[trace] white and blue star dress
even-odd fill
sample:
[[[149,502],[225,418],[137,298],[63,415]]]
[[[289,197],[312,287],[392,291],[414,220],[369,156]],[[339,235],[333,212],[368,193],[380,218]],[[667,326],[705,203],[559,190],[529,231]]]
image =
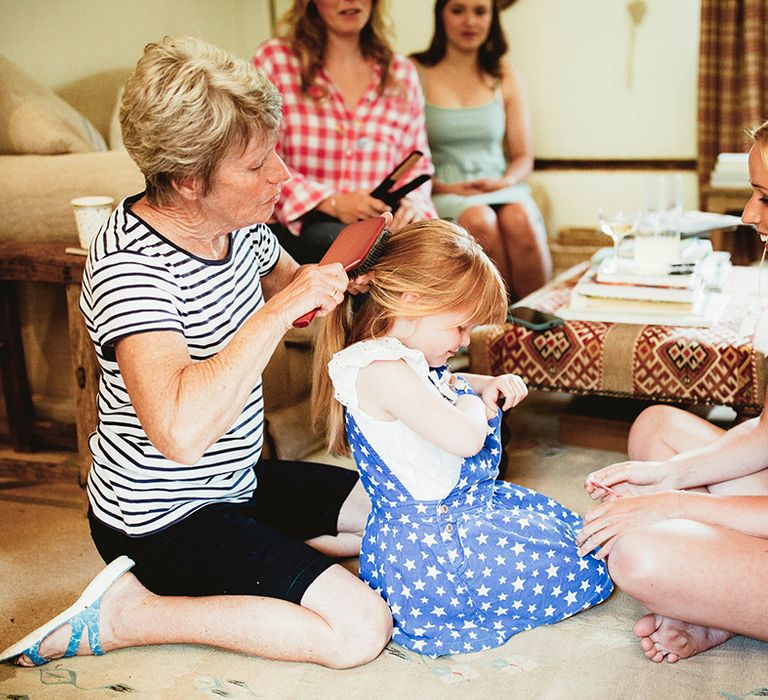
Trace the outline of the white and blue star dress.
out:
[[[556,501],[522,486],[497,480],[501,449],[499,434],[501,412],[488,422],[488,434],[483,448],[474,456],[458,460],[458,479],[441,498],[417,499],[396,474],[411,478],[410,466],[387,465],[364,432],[376,422],[357,406],[355,385],[358,370],[373,361],[402,358],[448,399],[473,391],[465,382],[456,381],[448,388],[448,369],[429,370],[422,354],[390,338],[357,343],[338,353],[328,365],[337,397],[345,406],[347,433],[360,476],[373,504],[362,541],[360,576],[387,601],[394,618],[393,640],[411,650],[434,657],[449,654],[474,652],[502,645],[516,633],[563,620],[608,598],[613,588],[604,563],[593,556],[579,557],[575,538],[582,518]],[[399,455],[416,434],[399,421],[379,421],[387,424],[386,443],[377,438],[381,451]],[[394,453],[391,442],[400,434]]]

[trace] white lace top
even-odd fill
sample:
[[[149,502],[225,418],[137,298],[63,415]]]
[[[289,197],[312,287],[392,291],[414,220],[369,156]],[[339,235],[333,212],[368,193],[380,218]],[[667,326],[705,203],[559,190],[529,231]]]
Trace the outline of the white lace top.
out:
[[[386,338],[359,342],[336,353],[329,363],[328,368],[335,392],[336,399],[346,407],[373,448],[414,498],[418,500],[441,499],[448,495],[458,480],[462,458],[448,453],[422,437],[398,420],[387,421],[374,418],[363,411],[358,405],[357,378],[359,370],[375,361],[403,359],[423,381],[433,386],[429,378],[430,370],[424,356],[420,351],[408,348],[395,338]],[[441,391],[447,398],[455,400],[453,393],[447,385]]]

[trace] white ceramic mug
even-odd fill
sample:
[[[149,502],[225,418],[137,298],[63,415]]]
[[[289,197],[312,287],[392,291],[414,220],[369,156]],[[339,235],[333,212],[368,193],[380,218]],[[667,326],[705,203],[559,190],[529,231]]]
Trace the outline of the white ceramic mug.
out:
[[[83,196],[71,200],[77,226],[80,244],[83,249],[88,249],[92,240],[109,217],[113,209],[114,201],[112,197],[106,196]]]

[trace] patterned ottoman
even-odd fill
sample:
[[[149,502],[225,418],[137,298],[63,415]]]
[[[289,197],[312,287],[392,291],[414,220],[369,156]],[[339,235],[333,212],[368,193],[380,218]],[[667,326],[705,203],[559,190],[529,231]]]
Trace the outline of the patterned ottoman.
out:
[[[754,327],[745,333],[747,313],[758,309],[758,268],[733,267],[729,301],[717,324],[709,328],[680,327],[661,325],[636,325],[589,321],[566,321],[562,326],[538,333],[514,324],[478,327],[472,334],[470,349],[470,367],[473,372],[493,374],[512,372],[521,375],[532,389],[588,395],[634,398],[659,402],[731,406],[742,416],[755,415],[762,409],[766,382],[765,356],[752,346]],[[553,313],[568,300],[572,288],[587,266],[586,262],[572,268],[526,299],[525,305]]]

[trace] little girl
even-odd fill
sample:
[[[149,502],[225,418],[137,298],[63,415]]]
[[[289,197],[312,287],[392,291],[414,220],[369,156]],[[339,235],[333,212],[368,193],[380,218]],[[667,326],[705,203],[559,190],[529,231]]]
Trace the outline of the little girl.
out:
[[[502,409],[511,408],[524,398],[528,390],[518,376],[453,375],[446,367],[447,359],[468,342],[473,325],[503,322],[506,311],[506,294],[500,275],[477,243],[460,226],[440,219],[410,224],[391,235],[379,260],[372,266],[369,292],[347,299],[326,319],[316,351],[314,409],[327,423],[330,449],[336,453],[351,450],[372,504],[362,543],[359,575],[389,603],[394,619],[394,640],[412,650],[432,656],[477,651],[501,645],[518,632],[561,620],[606,599],[613,589],[603,561],[578,555],[575,534],[581,527],[581,517],[550,498],[520,486],[496,480],[501,452],[499,429]]]

